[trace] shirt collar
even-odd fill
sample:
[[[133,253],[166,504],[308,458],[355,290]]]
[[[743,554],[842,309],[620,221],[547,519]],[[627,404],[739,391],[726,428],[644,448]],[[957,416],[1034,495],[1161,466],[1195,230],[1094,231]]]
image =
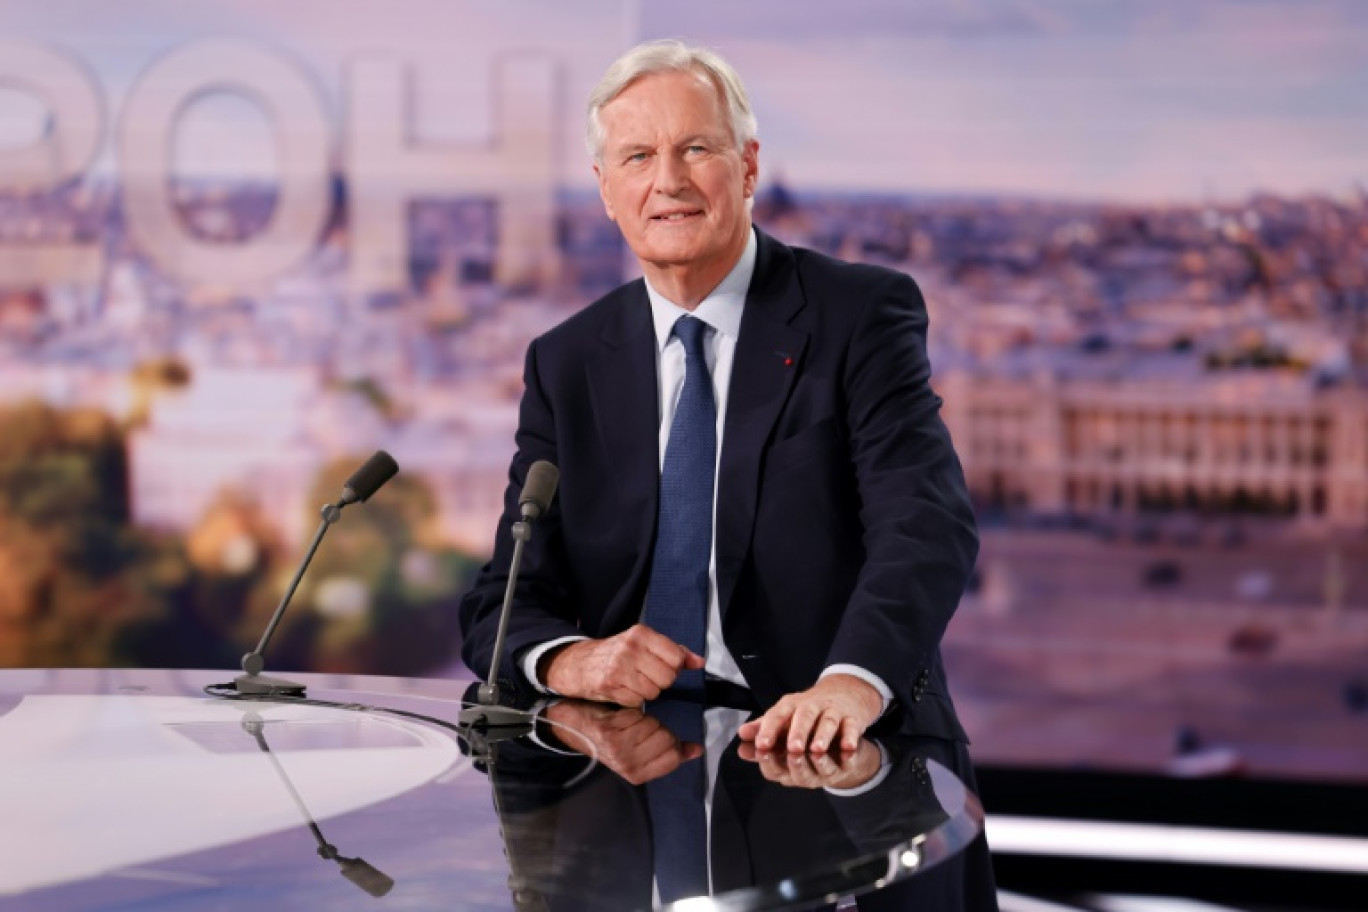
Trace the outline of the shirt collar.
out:
[[[671,337],[673,327],[679,317],[691,313],[718,332],[735,338],[739,336],[741,318],[746,296],[754,271],[757,256],[758,244],[755,230],[753,226],[749,231],[747,243],[739,260],[713,291],[709,293],[694,311],[690,312],[668,300],[650,285],[649,279],[645,281],[659,351],[663,350]]]

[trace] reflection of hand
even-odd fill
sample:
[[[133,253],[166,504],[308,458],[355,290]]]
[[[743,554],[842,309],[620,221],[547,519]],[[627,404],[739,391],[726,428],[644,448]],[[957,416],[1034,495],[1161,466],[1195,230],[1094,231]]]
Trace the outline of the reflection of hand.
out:
[[[854,789],[870,781],[880,769],[882,756],[878,748],[870,741],[861,739],[855,750],[826,753],[798,753],[759,751],[753,744],[743,743],[738,746],[738,754],[744,760],[758,763],[763,776],[768,780],[784,786],[811,789],[823,788],[840,789]]]
[[[638,785],[668,774],[683,763],[703,755],[703,745],[680,741],[660,721],[638,709],[617,709],[598,704],[564,700],[548,707],[543,715],[559,726],[554,733],[570,748],[589,755],[597,754],[599,761],[633,785]]]
[[[704,659],[645,625],[638,624],[610,638],[581,640],[551,650],[540,662],[539,675],[550,689],[565,696],[636,707],[655,698],[673,683],[682,669],[703,669]]]
[[[743,741],[753,741],[759,750],[783,749],[786,738],[788,752],[799,753],[809,750],[821,754],[837,743],[842,750],[855,751],[864,731],[877,720],[883,709],[883,699],[874,687],[861,678],[846,674],[832,674],[822,678],[811,689],[783,697],[761,717],[744,724],[737,733]]]

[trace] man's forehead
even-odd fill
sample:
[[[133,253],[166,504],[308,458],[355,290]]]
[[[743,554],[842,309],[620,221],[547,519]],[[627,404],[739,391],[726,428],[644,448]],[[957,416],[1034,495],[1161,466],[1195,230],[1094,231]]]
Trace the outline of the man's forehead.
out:
[[[602,113],[623,110],[643,101],[643,95],[662,86],[668,82],[685,85],[693,85],[700,91],[699,95],[705,95],[715,101],[719,113],[726,107],[721,90],[705,72],[691,69],[686,71],[674,70],[644,74],[631,81],[611,100],[602,106]],[[655,106],[659,102],[652,102],[651,106]]]
[[[728,133],[730,128],[721,94],[706,74],[694,71],[668,71],[644,75],[635,80],[600,110],[600,119],[611,145],[638,144],[648,134],[655,136],[660,127],[675,127],[683,129],[693,136],[710,136],[717,133]],[[650,80],[662,81],[672,76],[697,80],[697,86],[716,102],[705,107],[674,103],[657,97],[647,96],[640,90],[651,90]]]

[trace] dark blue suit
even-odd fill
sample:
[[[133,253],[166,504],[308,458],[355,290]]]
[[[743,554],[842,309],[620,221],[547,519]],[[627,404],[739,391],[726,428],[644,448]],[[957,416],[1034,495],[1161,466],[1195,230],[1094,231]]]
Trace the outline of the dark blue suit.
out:
[[[742,317],[722,438],[716,515],[717,595],[728,647],[762,706],[812,685],[825,667],[838,662],[859,665],[887,681],[898,703],[890,719],[904,732],[963,739],[946,687],[938,643],[964,589],[977,554],[977,535],[962,472],[929,384],[925,305],[914,281],[899,272],[839,261],[759,235],[757,262]],[[515,455],[494,555],[461,605],[464,659],[473,670],[488,669],[511,549],[508,530],[517,513],[517,496],[530,464],[546,458],[561,468],[560,493],[528,547],[503,662],[512,683],[520,683],[516,659],[532,645],[569,634],[609,637],[638,622],[649,572],[659,480],[656,344],[644,282],[638,280],[613,291],[533,342],[528,352]]]

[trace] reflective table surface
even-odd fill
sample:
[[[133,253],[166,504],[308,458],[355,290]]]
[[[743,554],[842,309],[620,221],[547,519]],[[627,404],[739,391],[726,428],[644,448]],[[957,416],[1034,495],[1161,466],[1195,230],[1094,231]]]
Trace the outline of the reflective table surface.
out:
[[[982,830],[982,809],[929,739],[866,742],[855,754],[814,758],[758,757],[728,734],[741,719],[709,721],[708,750],[683,745],[649,714],[569,702],[541,708],[535,723],[506,729],[459,725],[471,682],[320,675],[289,675],[309,688],[306,700],[212,696],[204,688],[233,678],[226,672],[131,670],[6,670],[0,681],[0,910],[459,909],[801,909],[954,868],[956,857]],[[675,838],[661,831],[671,804],[707,826],[698,859],[709,895],[675,900],[661,854],[675,861],[688,852],[652,850]],[[662,798],[661,784],[683,769],[707,770],[698,799]]]

